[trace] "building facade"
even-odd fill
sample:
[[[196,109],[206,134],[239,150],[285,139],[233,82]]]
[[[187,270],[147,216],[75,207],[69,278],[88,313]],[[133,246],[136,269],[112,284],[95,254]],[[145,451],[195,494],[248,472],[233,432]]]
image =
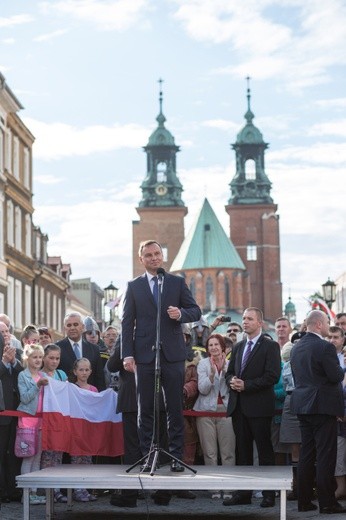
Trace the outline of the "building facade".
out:
[[[17,114],[23,108],[7,84],[3,75],[0,72],[0,311],[9,315],[15,331],[18,335],[27,323],[49,326],[59,338],[63,325],[62,321],[65,313],[65,301],[66,291],[69,286],[69,269],[52,268],[47,252],[48,237],[33,223],[32,184],[32,146],[35,138]]]

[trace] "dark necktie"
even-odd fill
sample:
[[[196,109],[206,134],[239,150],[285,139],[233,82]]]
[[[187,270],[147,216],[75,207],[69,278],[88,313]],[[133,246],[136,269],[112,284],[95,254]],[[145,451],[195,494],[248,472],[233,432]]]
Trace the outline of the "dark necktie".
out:
[[[248,341],[246,348],[245,353],[242,360],[240,372],[240,377],[248,361],[249,357],[251,353],[251,349],[253,344],[252,340]]]
[[[154,283],[153,288],[153,294],[156,305],[158,304],[158,277],[156,276],[155,275],[152,279]]]

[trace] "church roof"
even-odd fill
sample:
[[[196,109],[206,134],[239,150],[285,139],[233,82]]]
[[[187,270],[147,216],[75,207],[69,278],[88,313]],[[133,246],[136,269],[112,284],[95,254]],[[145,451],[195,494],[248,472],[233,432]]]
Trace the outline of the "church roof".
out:
[[[207,199],[205,199],[200,212],[191,228],[170,268],[171,271],[180,271],[188,269],[223,268],[246,269],[238,253],[222,227]]]

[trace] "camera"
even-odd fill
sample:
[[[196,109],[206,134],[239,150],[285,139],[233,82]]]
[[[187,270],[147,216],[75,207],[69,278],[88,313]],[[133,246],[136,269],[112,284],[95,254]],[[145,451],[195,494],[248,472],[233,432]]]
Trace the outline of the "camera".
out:
[[[222,316],[221,319],[222,322],[229,322],[231,321],[231,317],[226,316]]]

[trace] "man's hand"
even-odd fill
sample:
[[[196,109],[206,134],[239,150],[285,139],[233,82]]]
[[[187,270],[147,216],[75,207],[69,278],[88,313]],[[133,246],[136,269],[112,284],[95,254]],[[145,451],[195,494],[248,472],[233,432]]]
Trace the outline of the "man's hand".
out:
[[[136,368],[135,361],[133,357],[125,357],[123,361],[123,366],[126,371],[135,373]]]
[[[244,391],[244,381],[241,379],[235,376],[231,379],[230,384],[230,388],[235,391],[239,392]]]
[[[179,308],[177,307],[169,306],[167,310],[167,312],[170,318],[175,320],[179,320],[181,317],[181,312]]]
[[[8,363],[13,364],[15,361],[16,348],[9,345],[6,345],[4,348],[3,353],[2,360],[4,364]]]

